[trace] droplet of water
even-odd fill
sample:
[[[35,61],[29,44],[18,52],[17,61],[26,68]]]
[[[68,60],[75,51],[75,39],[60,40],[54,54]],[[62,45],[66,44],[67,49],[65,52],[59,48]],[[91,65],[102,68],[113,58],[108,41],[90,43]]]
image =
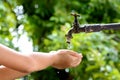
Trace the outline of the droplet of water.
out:
[[[72,45],[70,44],[68,44],[67,49],[71,49],[72,47]]]
[[[69,72],[69,68],[66,68],[65,71],[68,72]]]
[[[59,74],[59,70],[57,73]]]

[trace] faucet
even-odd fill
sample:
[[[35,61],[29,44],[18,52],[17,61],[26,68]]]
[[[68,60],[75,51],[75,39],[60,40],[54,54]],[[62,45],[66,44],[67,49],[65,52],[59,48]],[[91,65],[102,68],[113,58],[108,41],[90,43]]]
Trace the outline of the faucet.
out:
[[[74,16],[74,23],[73,21],[72,27],[65,36],[66,36],[67,41],[66,41],[69,45],[70,43],[72,38],[73,38],[72,34],[75,33],[76,34],[82,32],[87,32],[85,33],[94,32],[98,32],[102,30],[116,30],[120,29],[120,23],[116,23],[104,24],[87,24],[82,27],[80,25],[77,18],[78,17],[81,15],[75,13],[71,13],[72,16]]]
[[[80,15],[75,13],[71,13],[72,16],[74,16],[74,21],[72,25],[72,27],[65,36],[66,36],[67,40],[67,42],[69,45],[72,38],[73,38],[72,35],[74,33],[84,32],[81,30],[85,30],[81,28],[80,29],[80,25],[78,21],[77,17],[80,17]]]

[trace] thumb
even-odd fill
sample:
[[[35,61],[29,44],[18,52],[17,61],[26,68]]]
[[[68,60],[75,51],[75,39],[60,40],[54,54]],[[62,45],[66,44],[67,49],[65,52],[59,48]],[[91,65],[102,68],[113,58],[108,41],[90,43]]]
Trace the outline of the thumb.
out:
[[[79,54],[80,58],[83,58],[83,56],[80,52]]]

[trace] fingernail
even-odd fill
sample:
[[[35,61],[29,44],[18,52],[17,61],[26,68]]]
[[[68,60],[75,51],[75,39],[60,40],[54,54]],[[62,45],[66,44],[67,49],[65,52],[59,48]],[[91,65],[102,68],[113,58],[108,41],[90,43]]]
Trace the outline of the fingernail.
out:
[[[79,55],[83,58],[83,55],[80,53]]]

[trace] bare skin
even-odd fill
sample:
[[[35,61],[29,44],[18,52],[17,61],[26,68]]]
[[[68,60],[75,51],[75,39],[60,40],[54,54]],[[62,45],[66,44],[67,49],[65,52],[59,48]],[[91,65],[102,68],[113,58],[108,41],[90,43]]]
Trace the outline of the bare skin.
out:
[[[4,66],[0,66],[0,78],[2,78],[4,80],[13,80],[20,77],[24,76],[32,72],[42,70],[50,66],[51,66],[58,69],[63,69],[73,67],[75,67],[79,65],[82,59],[82,55],[70,50],[62,49],[64,50],[53,51],[48,53],[38,52],[33,52],[25,54],[23,53],[18,52],[5,46],[1,44],[0,45],[0,64]]]

